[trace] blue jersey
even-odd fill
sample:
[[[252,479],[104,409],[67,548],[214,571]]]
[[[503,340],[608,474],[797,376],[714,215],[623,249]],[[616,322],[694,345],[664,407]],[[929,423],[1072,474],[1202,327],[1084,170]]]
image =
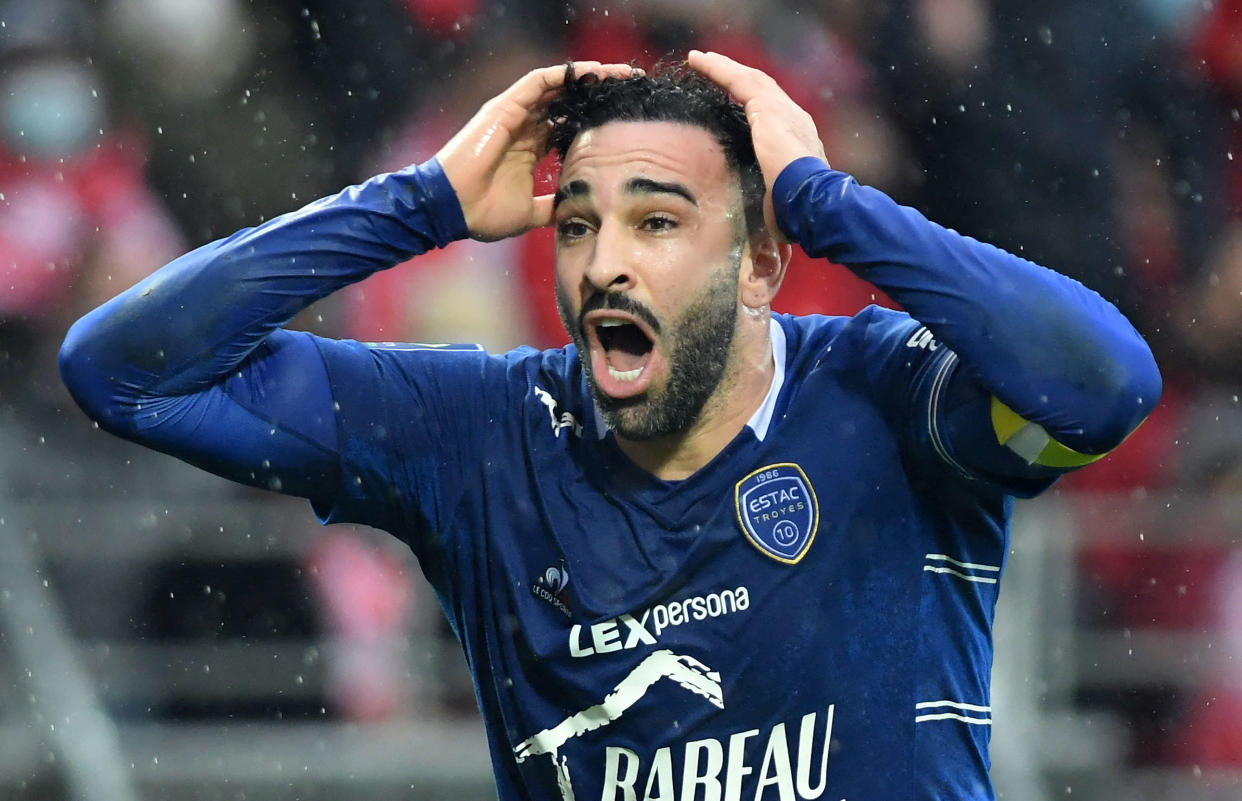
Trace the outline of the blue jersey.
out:
[[[938,444],[937,402],[957,359],[906,315],[872,308],[854,318],[775,318],[771,324],[778,368],[770,395],[744,431],[707,466],[685,481],[660,481],[630,463],[597,418],[576,351],[517,352],[501,357],[453,349],[369,348],[355,343],[320,343],[339,412],[346,465],[334,498],[319,501],[326,517],[383,526],[411,543],[463,643],[477,685],[504,799],[783,799],[988,798],[990,624],[1005,554],[1009,496],[994,484],[964,477]],[[411,397],[424,413],[409,415]]]
[[[1160,380],[1144,342],[1112,306],[1070,279],[944,229],[811,158],[787,166],[772,191],[780,226],[807,249],[853,268],[901,302],[909,314],[870,308],[851,318],[773,316],[770,328],[776,379],[749,423],[712,461],[684,481],[660,481],[627,460],[597,414],[575,349],[490,355],[473,346],[363,345],[286,331],[282,325],[309,303],[375,271],[467,233],[452,188],[435,162],[374,180],[188,254],[76,323],[61,351],[62,375],[76,398],[101,427],[239,481],[308,497],[324,520],[363,522],[391,532],[413,548],[464,648],[478,692],[502,800],[650,801],[991,799],[987,754],[992,615],[1004,563],[1010,504],[1119,443],[1157,401]]]

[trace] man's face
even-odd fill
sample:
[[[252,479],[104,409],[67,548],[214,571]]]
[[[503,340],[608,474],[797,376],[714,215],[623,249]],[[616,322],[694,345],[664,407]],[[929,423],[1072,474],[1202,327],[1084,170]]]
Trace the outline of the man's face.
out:
[[[557,230],[556,289],[561,318],[580,351],[594,397],[608,423],[622,438],[644,440],[683,432],[695,422],[726,374],[737,317],[739,268],[748,254],[739,183],[715,137],[695,125],[657,122],[613,122],[580,134],[567,152],[560,177],[555,217]]]

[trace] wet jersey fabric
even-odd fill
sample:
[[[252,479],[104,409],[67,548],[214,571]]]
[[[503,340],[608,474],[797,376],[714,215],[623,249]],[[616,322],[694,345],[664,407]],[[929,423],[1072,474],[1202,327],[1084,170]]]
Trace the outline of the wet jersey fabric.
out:
[[[935,400],[953,360],[948,349],[919,347],[919,325],[904,315],[872,308],[855,318],[777,318],[772,325],[784,371],[769,408],[710,464],[685,481],[659,481],[634,466],[599,427],[577,353],[571,350],[502,356],[448,349],[370,348],[352,343],[320,342],[340,413],[342,487],[319,507],[326,518],[383,526],[411,543],[459,634],[477,681],[504,798],[608,799],[988,798],[990,624],[1004,557],[1009,496],[992,484],[967,481],[935,453]],[[423,413],[407,413],[411,396]]]
[[[1075,281],[944,229],[812,158],[787,166],[772,191],[780,226],[810,253],[842,263],[890,293],[910,314],[870,308],[851,318],[773,316],[770,323],[776,379],[749,423],[715,459],[683,482],[660,481],[628,461],[596,414],[575,349],[490,355],[473,346],[356,343],[283,329],[296,312],[345,285],[468,233],[452,188],[436,161],[375,179],[185,255],[74,324],[61,350],[61,374],[74,397],[103,428],[241,482],[306,497],[325,521],[356,521],[389,531],[413,548],[462,644],[477,687],[501,798],[649,801],[991,799],[987,754],[992,613],[1004,565],[1011,499],[1039,492],[1060,474],[999,444],[988,410],[994,397],[1061,443],[1084,453],[1102,453],[1118,444],[1157,401],[1160,381],[1145,344],[1115,309]]]

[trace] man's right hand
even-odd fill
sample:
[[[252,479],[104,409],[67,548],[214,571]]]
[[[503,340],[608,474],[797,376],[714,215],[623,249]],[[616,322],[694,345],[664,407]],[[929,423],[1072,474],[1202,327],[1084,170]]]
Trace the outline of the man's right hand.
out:
[[[484,104],[480,110],[436,155],[457,195],[471,236],[477,240],[491,241],[517,235],[535,227],[549,225],[553,219],[551,195],[534,196],[534,169],[544,154],[547,126],[541,120],[541,111],[562,91],[566,72],[565,65],[532,70],[499,95]],[[637,71],[626,65],[586,61],[573,63],[576,76],[591,73],[604,77],[628,78]]]

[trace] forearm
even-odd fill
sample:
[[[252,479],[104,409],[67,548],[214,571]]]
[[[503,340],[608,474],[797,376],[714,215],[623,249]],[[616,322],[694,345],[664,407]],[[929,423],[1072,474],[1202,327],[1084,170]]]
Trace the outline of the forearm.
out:
[[[457,200],[437,163],[382,176],[186,254],[82,318],[71,328],[61,351],[62,376],[74,396],[93,417],[111,428],[122,424],[114,419],[128,405],[144,397],[185,395],[216,384],[237,368],[265,338],[315,301],[382,268],[466,234]]]
[[[815,159],[802,159],[787,167],[775,184],[773,197],[779,225],[811,255],[824,257],[845,266],[889,294],[953,350],[996,397],[1025,420],[1039,424],[1062,444],[1092,454],[1112,448],[1150,412],[1160,394],[1160,378],[1146,343],[1113,305],[1072,279],[942,227]]]

